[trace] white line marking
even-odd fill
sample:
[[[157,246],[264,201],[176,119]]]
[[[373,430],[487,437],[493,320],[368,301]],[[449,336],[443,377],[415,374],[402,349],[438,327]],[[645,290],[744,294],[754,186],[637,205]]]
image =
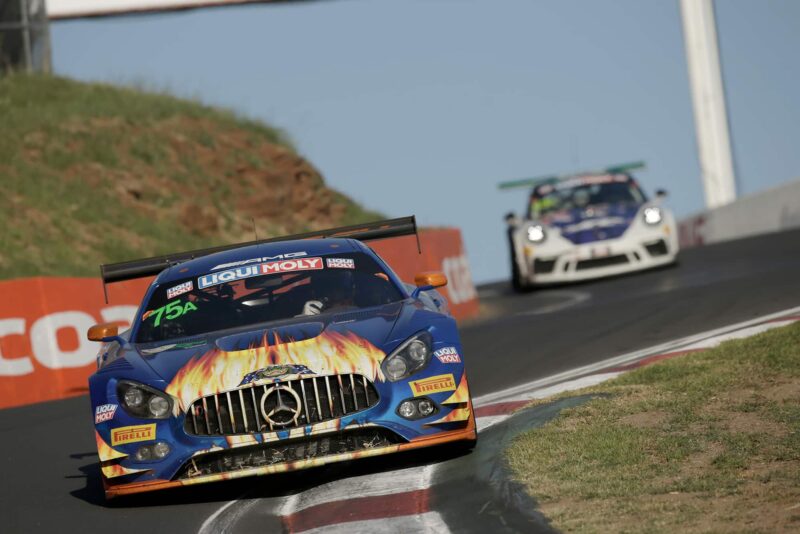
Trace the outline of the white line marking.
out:
[[[231,532],[231,529],[238,521],[240,517],[259,501],[259,499],[251,499],[243,500],[244,494],[242,496],[225,504],[205,520],[198,531],[198,534],[219,534]],[[223,516],[233,505],[237,505],[230,513]]]
[[[285,498],[285,499],[282,503],[277,509],[276,515],[284,517],[288,516],[295,512],[298,508],[298,504],[302,498],[302,493],[297,493]]]
[[[653,355],[678,351],[697,345],[712,338],[720,336],[782,317],[800,312],[800,306],[763,316],[747,321],[704,332],[601,361],[499,391],[473,398],[473,404],[477,407],[498,402],[518,399],[539,389],[555,385],[575,378],[637,361]],[[781,323],[770,323],[779,325]]]
[[[551,313],[575,306],[590,299],[591,298],[591,294],[587,292],[577,291],[550,291],[549,295],[557,294],[567,296],[568,300],[563,302],[554,303],[543,307],[515,313],[519,316],[530,316],[541,315]]]

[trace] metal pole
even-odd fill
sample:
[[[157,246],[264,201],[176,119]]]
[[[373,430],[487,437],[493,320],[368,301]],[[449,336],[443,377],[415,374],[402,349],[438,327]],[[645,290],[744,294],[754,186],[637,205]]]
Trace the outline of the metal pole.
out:
[[[20,5],[22,26],[23,44],[25,66],[28,73],[31,73],[33,69],[31,47],[31,36],[29,18],[27,0],[20,0]]]
[[[736,199],[736,184],[732,158],[725,98],[720,63],[713,0],[681,0],[680,5],[697,137],[699,157],[707,207],[712,208],[732,202]]]

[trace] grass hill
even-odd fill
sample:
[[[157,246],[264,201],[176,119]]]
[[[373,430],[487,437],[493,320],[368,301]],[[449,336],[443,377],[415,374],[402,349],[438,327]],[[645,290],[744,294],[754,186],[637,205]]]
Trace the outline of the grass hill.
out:
[[[253,239],[254,222],[259,238],[373,220],[382,215],[366,210],[340,193],[326,187],[320,173],[296,151],[281,130],[215,108],[165,95],[106,85],[81,83],[63,78],[15,75],[0,79],[0,279],[39,275],[97,275],[99,264]]]

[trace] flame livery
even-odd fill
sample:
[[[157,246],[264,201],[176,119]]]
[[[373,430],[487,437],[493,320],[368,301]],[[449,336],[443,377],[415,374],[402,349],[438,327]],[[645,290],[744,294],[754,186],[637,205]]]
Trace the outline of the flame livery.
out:
[[[106,497],[250,476],[270,474],[451,442],[474,445],[477,435],[457,327],[442,298],[430,298],[431,285],[415,288],[403,284],[371,249],[356,240],[335,238],[251,245],[198,258],[164,269],[153,282],[129,331],[104,338],[98,357],[98,370],[89,378],[93,415],[98,410],[112,415],[95,418],[95,433]],[[226,265],[252,265],[256,276],[230,277],[211,286],[200,282]],[[322,258],[319,269],[294,269],[305,258]],[[280,271],[259,268],[259,264],[292,258]],[[438,359],[433,354],[443,349],[461,358]]]
[[[386,355],[367,341],[352,334],[330,332],[311,339],[293,343],[281,343],[269,345],[265,335],[261,346],[230,352],[213,350],[187,363],[174,377],[166,389],[167,393],[180,399],[182,407],[199,397],[228,390],[240,384],[245,376],[252,371],[285,364],[310,367],[318,374],[337,374],[361,372],[373,380],[384,380],[380,366]]]

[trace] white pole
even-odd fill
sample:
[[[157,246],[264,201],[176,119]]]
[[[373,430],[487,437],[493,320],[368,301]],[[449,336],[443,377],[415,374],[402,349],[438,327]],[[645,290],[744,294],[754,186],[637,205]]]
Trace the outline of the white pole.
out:
[[[32,59],[31,32],[27,0],[20,0],[21,20],[23,43],[23,47],[25,67],[27,73],[31,73],[33,69]]]
[[[726,107],[719,56],[713,0],[680,0],[681,11],[698,146],[699,158],[707,208],[713,208],[735,201],[737,193],[732,158]]]

